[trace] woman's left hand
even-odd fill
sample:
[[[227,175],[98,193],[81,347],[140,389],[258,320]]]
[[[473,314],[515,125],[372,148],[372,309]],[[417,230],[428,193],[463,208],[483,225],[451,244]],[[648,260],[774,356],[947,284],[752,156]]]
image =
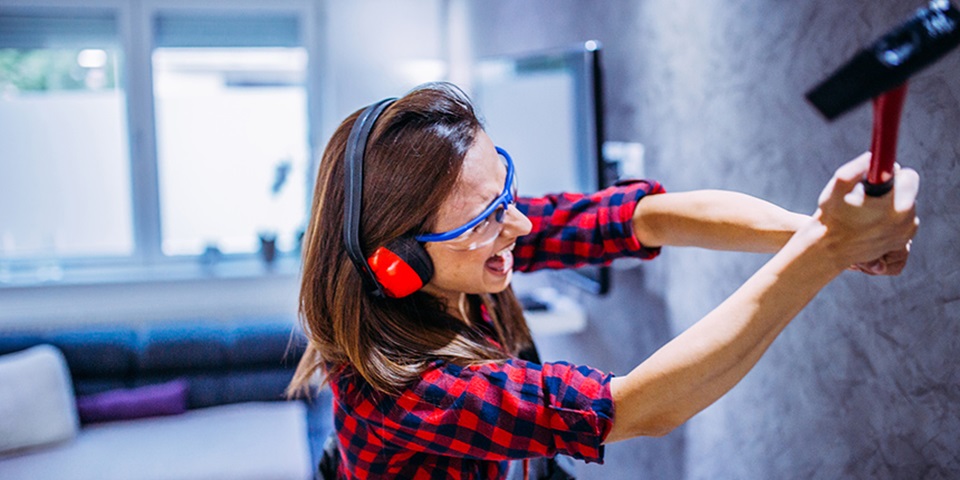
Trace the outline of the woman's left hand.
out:
[[[849,269],[861,272],[870,275],[880,275],[895,276],[900,274],[906,265],[910,249],[910,241],[902,249],[889,252],[877,259],[852,265]]]

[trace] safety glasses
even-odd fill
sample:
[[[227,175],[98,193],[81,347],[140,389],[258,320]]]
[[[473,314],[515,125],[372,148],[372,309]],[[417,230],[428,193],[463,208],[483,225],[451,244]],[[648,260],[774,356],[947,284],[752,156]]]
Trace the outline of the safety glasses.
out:
[[[496,151],[506,166],[507,174],[503,192],[477,216],[465,224],[455,229],[441,233],[432,233],[419,235],[415,238],[421,242],[437,242],[456,250],[471,250],[483,247],[493,242],[499,235],[503,228],[504,219],[508,209],[516,203],[517,193],[517,184],[513,161],[509,154],[500,147],[496,147]]]

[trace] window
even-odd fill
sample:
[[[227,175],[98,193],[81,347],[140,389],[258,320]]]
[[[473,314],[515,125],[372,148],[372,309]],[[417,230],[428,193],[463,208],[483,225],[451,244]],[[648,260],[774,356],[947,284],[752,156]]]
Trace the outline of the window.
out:
[[[45,7],[46,0],[10,0],[0,3],[0,284],[53,280],[74,269],[133,268],[198,264],[213,259],[257,260],[265,242],[283,253],[296,251],[306,215],[311,129],[308,119],[307,65],[309,55],[303,32],[312,7],[308,0],[288,0],[267,4],[247,1],[186,3],[173,0],[100,0],[91,7],[80,1],[66,10],[62,0]]]
[[[305,215],[305,192],[308,149],[305,77],[307,54],[299,44],[296,17],[196,17],[161,15],[155,18],[155,47],[152,58],[161,212],[162,250],[165,255],[199,255],[209,248],[225,253],[252,253],[260,250],[260,240],[275,241],[281,250],[293,250]]]
[[[106,13],[68,16],[0,15],[0,186],[0,258],[35,261],[50,258],[129,256],[134,252],[126,102],[120,74],[124,65],[119,46],[116,18]],[[43,275],[57,277],[56,268],[44,270]]]

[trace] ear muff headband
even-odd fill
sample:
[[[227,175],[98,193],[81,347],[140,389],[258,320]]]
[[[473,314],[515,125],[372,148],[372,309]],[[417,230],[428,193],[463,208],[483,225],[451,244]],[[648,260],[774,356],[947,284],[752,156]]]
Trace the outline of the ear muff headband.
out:
[[[344,226],[343,231],[345,248],[356,268],[376,296],[382,297],[384,294],[363,255],[359,237],[363,175],[363,161],[367,140],[376,120],[380,115],[395,99],[385,99],[366,108],[359,116],[355,122],[348,137],[345,154],[345,183]]]
[[[428,254],[413,237],[402,237],[376,249],[369,259],[364,258],[359,237],[362,202],[363,160],[367,141],[376,121],[385,109],[397,99],[392,98],[383,100],[368,107],[359,115],[348,137],[345,154],[345,193],[343,234],[345,247],[350,258],[367,285],[371,294],[377,297],[401,298],[418,290],[429,281],[433,273],[433,267]]]

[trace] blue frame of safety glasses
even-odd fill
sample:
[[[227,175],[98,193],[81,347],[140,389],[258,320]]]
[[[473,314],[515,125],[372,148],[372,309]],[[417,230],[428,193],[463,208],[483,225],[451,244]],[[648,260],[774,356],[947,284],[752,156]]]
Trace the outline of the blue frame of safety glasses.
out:
[[[516,200],[511,190],[514,180],[515,173],[513,161],[509,154],[503,149],[499,147],[495,147],[498,154],[502,156],[506,159],[507,172],[506,180],[503,192],[486,208],[476,217],[460,227],[443,233],[434,233],[422,234],[415,237],[419,242],[441,242],[455,239],[482,222],[485,219],[497,208],[502,205],[505,210]]]

